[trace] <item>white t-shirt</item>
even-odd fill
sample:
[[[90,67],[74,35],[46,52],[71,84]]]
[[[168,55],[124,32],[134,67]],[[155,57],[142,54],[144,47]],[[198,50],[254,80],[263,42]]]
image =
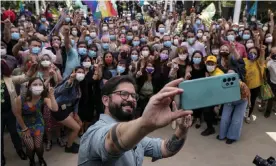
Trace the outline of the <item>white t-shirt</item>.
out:
[[[267,63],[267,67],[269,71],[270,77],[270,81],[274,84],[276,84],[276,61],[274,60],[269,60]]]

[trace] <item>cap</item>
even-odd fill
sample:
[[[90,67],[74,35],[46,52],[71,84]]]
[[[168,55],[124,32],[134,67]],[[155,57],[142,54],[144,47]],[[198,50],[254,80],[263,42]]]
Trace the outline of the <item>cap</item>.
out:
[[[209,62],[210,61],[216,63],[217,63],[217,59],[216,56],[212,55],[209,55],[206,60],[205,63]]]

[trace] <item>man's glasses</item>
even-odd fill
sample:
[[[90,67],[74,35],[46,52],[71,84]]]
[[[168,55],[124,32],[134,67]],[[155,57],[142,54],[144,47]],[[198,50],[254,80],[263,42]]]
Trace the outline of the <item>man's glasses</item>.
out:
[[[123,100],[127,100],[129,97],[130,96],[137,101],[138,101],[139,97],[136,93],[130,93],[126,91],[116,91],[112,92],[112,94],[116,93],[114,94],[119,94],[120,96]]]

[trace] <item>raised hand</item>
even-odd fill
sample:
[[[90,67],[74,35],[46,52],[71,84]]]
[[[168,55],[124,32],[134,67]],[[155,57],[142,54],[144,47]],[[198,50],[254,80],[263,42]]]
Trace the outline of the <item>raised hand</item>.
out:
[[[54,97],[54,88],[52,87],[51,86],[49,82],[48,87],[49,97]]]
[[[163,89],[160,90],[157,94],[152,97],[151,98],[147,105],[141,118],[142,118],[143,124],[145,124],[149,129],[154,130],[165,126],[169,124],[173,121],[179,118],[181,118],[192,114],[192,111],[187,111],[179,110],[172,112],[170,106],[171,101],[172,103],[172,98],[177,95],[179,95],[184,92],[183,91],[182,89],[176,87],[184,80],[182,78],[173,81],[165,85]]]
[[[31,66],[26,75],[30,77],[31,77],[36,73],[38,68],[38,64],[35,62],[34,61],[31,65]]]

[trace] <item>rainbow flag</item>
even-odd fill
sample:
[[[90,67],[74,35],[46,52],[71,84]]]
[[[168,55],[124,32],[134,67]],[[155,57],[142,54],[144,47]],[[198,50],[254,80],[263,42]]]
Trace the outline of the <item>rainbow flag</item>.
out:
[[[104,17],[102,18],[116,16],[117,14],[117,12],[112,3],[110,0],[106,1],[96,0],[98,1],[91,1],[85,0],[87,1],[81,1],[86,5],[89,7],[94,17],[95,18],[99,18]]]

